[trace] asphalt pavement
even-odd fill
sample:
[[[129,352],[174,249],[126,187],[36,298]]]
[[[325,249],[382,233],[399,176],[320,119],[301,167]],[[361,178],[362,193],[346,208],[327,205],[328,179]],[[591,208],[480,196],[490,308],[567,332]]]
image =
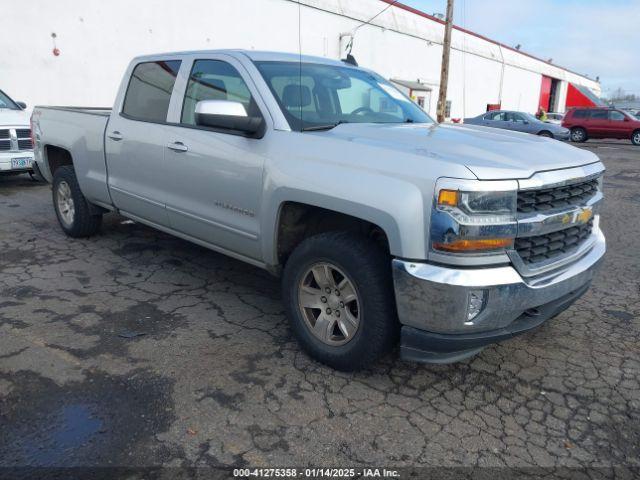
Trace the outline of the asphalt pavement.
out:
[[[350,374],[336,372],[309,359],[293,340],[283,314],[279,281],[261,270],[109,213],[99,236],[77,241],[64,236],[55,219],[49,185],[31,181],[28,176],[0,177],[0,467],[33,466],[240,467],[244,466],[387,467],[445,466],[546,467],[621,467],[625,475],[640,465],[640,149],[626,142],[603,141],[583,145],[598,154],[607,166],[602,222],[609,248],[602,268],[588,293],[565,312],[532,333],[488,348],[475,358],[453,365],[430,366],[401,362],[395,352],[367,371]]]

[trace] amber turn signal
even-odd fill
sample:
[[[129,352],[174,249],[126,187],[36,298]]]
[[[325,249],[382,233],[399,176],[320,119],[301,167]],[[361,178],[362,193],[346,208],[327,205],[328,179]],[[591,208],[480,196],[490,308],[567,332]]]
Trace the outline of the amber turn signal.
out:
[[[456,206],[458,203],[458,191],[452,190],[448,190],[444,189],[439,191],[438,198],[438,205]]]
[[[513,238],[500,238],[494,239],[456,240],[450,243],[441,243],[443,242],[434,243],[433,246],[435,249],[453,252],[459,252],[476,251],[491,250],[512,247],[514,242]]]

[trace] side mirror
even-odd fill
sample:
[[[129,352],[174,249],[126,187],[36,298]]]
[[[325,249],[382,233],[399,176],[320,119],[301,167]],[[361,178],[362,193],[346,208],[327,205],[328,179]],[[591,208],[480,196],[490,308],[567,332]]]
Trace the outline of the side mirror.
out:
[[[26,103],[21,101],[16,101],[18,102],[14,102],[23,110],[25,110],[27,108],[27,104]]]
[[[247,134],[251,136],[261,137],[264,132],[264,122],[262,117],[255,117],[249,116],[243,104],[239,102],[226,100],[204,100],[197,102],[195,110],[195,120],[197,125],[206,127],[230,130]]]

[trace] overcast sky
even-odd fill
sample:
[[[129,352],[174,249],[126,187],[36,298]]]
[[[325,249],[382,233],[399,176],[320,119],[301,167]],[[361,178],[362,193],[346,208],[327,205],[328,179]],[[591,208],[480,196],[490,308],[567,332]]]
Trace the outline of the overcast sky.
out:
[[[544,59],[552,58],[554,63],[580,73],[587,74],[592,78],[600,76],[604,97],[621,86],[627,93],[640,94],[640,0],[455,0],[454,23],[510,46],[522,44],[522,50]],[[431,14],[435,12],[446,13],[446,0],[400,0],[401,2]]]

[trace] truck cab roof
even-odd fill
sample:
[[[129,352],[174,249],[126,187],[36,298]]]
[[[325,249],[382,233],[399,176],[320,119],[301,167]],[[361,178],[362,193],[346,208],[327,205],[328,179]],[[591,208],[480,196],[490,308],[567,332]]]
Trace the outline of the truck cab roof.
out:
[[[177,57],[197,55],[209,55],[222,54],[234,56],[244,56],[253,61],[299,62],[322,64],[342,66],[349,65],[344,62],[337,60],[324,57],[308,55],[301,55],[297,53],[269,51],[261,51],[241,49],[216,49],[214,50],[203,50],[181,51],[153,54],[135,57],[134,62],[163,59],[169,57],[175,58]]]

